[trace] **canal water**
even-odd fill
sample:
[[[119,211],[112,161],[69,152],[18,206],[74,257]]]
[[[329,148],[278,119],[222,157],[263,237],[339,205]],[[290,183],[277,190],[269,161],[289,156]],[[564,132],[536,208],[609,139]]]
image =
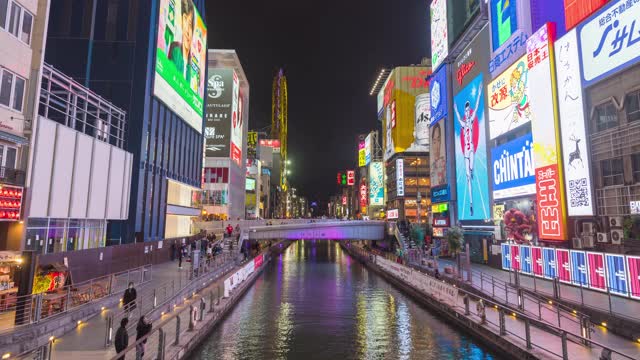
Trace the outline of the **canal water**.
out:
[[[496,355],[456,328],[448,325],[346,254],[335,241],[299,241],[294,243],[281,255],[272,261],[233,310],[192,355],[191,359],[299,359],[303,360],[320,359],[497,359]]]

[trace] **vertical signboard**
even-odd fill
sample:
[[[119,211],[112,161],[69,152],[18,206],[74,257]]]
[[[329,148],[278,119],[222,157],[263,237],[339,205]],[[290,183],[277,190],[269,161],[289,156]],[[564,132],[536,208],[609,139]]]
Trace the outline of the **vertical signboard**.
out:
[[[563,249],[556,249],[557,278],[564,283],[571,283],[571,270],[569,254],[569,250]]]
[[[529,0],[488,0],[490,21],[492,55],[489,64],[489,71],[492,77],[502,72],[526,52],[526,40],[531,32],[531,29]]]
[[[518,245],[510,245],[511,261],[511,266],[514,271],[520,271],[521,267],[521,264],[520,249]]]
[[[396,176],[397,196],[402,198],[405,194],[404,183],[404,159],[399,158],[401,159],[396,159]]]
[[[238,166],[242,166],[243,129],[243,96],[240,92],[239,80],[236,72],[234,70],[233,75],[233,83],[231,123],[231,158]]]
[[[501,243],[502,261],[502,269],[505,270],[511,270],[511,248],[509,244],[505,243],[503,243],[502,245]]]
[[[542,248],[536,246],[532,246],[531,249],[531,253],[532,267],[533,273],[535,276],[542,277],[544,273],[543,269]]]
[[[565,188],[567,192],[567,212],[569,216],[594,216],[593,207],[590,161],[589,163],[587,152],[587,139],[583,98],[577,34],[576,30],[572,30],[555,43],[556,67],[558,79],[558,102],[561,125],[562,153],[564,174],[565,178]]]
[[[415,114],[414,137],[414,141],[411,145],[408,151],[429,151],[429,126],[431,122],[430,116],[431,118],[430,93],[423,93],[415,97]]]
[[[556,252],[554,248],[542,248],[543,264],[543,274],[545,278],[550,279],[555,279],[558,275],[558,270]]]
[[[589,287],[593,289],[606,292],[606,281],[604,259],[604,254],[602,253],[587,252],[587,258],[589,281]]]
[[[256,159],[257,157],[258,134],[258,133],[254,131],[251,131],[247,133],[247,159]]]
[[[229,68],[209,68],[208,72],[209,78],[207,82],[207,91],[205,121],[205,157],[230,157],[230,151],[231,122],[232,110],[233,78],[233,69]]]
[[[605,77],[637,63],[640,58],[640,36],[638,32],[640,13],[640,2],[621,0],[611,1],[595,15],[578,27],[581,49],[582,68],[585,82],[589,85]]]
[[[432,65],[433,69],[437,69],[438,67],[448,55],[448,48],[449,44],[448,37],[447,10],[447,0],[432,0],[430,7],[431,50],[432,58]]]
[[[365,145],[364,149],[365,161],[365,166],[367,166],[371,163],[372,145],[372,134],[368,134],[365,138]]]
[[[361,167],[367,166],[366,165],[365,145],[365,141],[364,140],[360,142],[359,141],[358,158],[358,166]]]
[[[430,94],[431,98],[430,105],[431,109],[430,138],[431,147],[430,148],[430,175],[432,187],[446,184],[447,180],[446,160],[446,129],[445,122],[448,114],[447,93],[447,66],[445,63],[433,76],[430,83]]]
[[[565,21],[566,29],[569,30],[578,25],[581,21],[585,19],[598,9],[604,5],[608,0],[564,0],[565,17]]]
[[[580,286],[588,286],[588,279],[586,257],[586,253],[583,251],[570,250],[571,274],[571,278],[572,284]]]
[[[368,206],[368,191],[367,186],[365,181],[363,180],[361,183],[359,191],[360,197],[360,207],[364,207]]]
[[[628,297],[629,291],[625,259],[624,255],[612,254],[605,254],[607,281],[608,286],[611,293]]]
[[[533,270],[532,258],[531,253],[531,246],[522,245],[520,246],[521,268],[521,272],[525,274],[532,274]]]
[[[554,29],[551,24],[547,24],[532,35],[527,41],[527,66],[529,70],[530,84],[531,105],[536,112],[536,117],[532,124],[532,131],[534,143],[534,158],[536,170],[537,207],[538,215],[538,231],[540,239],[562,241],[566,241],[566,212],[564,187],[562,173],[562,167],[559,161],[559,126],[557,118],[554,53],[552,45],[553,41]]]
[[[629,289],[630,296],[635,299],[640,299],[640,256],[626,256],[628,273]]]
[[[372,162],[369,166],[369,206],[384,206],[384,164],[381,162]]]
[[[353,170],[348,170],[347,173],[347,183],[346,185],[350,186],[354,186],[355,184],[355,171]]]

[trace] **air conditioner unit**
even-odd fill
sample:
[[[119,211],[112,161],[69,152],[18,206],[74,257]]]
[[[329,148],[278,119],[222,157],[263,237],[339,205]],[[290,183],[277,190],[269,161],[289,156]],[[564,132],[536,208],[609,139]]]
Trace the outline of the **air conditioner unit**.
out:
[[[594,223],[590,222],[586,222],[582,224],[582,233],[585,234],[589,235],[594,234]]]
[[[584,248],[593,248],[595,245],[595,236],[592,235],[582,236],[582,244]]]
[[[597,233],[597,242],[601,243],[605,243],[609,242],[609,234],[607,233]]]
[[[623,224],[623,218],[621,217],[609,217],[609,226],[612,228],[622,228]]]
[[[616,244],[617,245],[621,244],[624,234],[622,229],[614,229],[610,231],[611,239],[612,244]]]
[[[580,238],[573,238],[572,240],[573,248],[576,249],[582,249],[582,239]]]

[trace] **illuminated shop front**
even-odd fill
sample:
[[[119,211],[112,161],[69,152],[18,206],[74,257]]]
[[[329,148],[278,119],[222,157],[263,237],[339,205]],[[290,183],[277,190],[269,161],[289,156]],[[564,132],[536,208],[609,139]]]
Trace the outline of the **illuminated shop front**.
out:
[[[168,180],[167,205],[165,232],[165,238],[172,238],[188,236],[194,234],[195,230],[193,226],[193,221],[197,219],[201,212],[201,201],[202,191],[198,188],[194,187],[172,180]]]

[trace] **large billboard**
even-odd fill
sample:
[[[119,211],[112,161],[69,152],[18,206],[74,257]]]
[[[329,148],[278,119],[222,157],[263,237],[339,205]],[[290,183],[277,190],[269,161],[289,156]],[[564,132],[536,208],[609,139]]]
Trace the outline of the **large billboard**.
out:
[[[640,37],[638,33],[640,26],[637,22],[640,17],[640,3],[636,1],[631,2],[622,0],[612,2],[583,24],[578,27],[581,49],[582,68],[585,82],[590,84],[637,63],[640,58]],[[623,7],[625,11],[620,11]]]
[[[494,139],[531,121],[534,113],[530,104],[530,79],[526,55],[518,60],[503,73],[496,77],[488,86],[489,110],[489,133],[490,139]]]
[[[234,84],[233,82],[234,70],[230,68],[211,68],[208,73],[206,105],[205,128],[205,157],[229,157],[230,153],[231,119],[232,115],[232,97]]]
[[[476,77],[459,93],[454,98],[454,110],[455,116],[454,125],[455,157],[456,161],[458,218],[462,220],[482,220],[491,218],[487,165],[487,157],[485,123],[485,96],[483,78],[483,73]]]
[[[242,166],[243,131],[244,123],[243,119],[244,101],[244,94],[240,91],[239,80],[235,71],[234,70],[233,83],[232,103],[231,124],[231,158],[238,166]]]
[[[569,30],[579,24],[579,23],[605,4],[609,0],[564,0],[564,7],[565,21],[566,29]],[[626,2],[625,5],[630,3]]]
[[[384,206],[384,162],[371,162],[369,166],[369,206]]]
[[[438,67],[448,55],[449,42],[448,37],[447,4],[447,0],[433,0],[430,6],[431,34],[431,43],[432,65],[433,69],[437,69]]]
[[[535,194],[536,190],[535,179],[535,168],[533,154],[533,141],[531,133],[527,135],[517,138],[509,142],[491,149],[491,155],[492,164],[491,169],[493,173],[493,195],[494,199],[499,199],[515,197],[526,195]]]
[[[569,216],[594,216],[590,165],[588,153],[583,94],[581,83],[579,55],[577,33],[574,29],[555,42],[556,66],[558,85],[559,110],[561,125],[562,152],[565,177],[565,186],[567,193],[567,211]]]
[[[372,149],[372,135],[371,133],[366,136],[365,141],[364,153],[365,159],[365,166],[369,165],[371,161]]]
[[[154,95],[198,132],[202,134],[202,128],[204,109],[205,79],[207,43],[207,28],[192,0],[175,1],[171,0],[160,0],[160,6],[157,37],[154,87]]]
[[[426,131],[426,125],[429,120],[428,116],[416,117],[416,96],[429,93],[429,83],[425,80],[431,73],[429,67],[413,66],[411,67],[398,67],[393,70],[390,76],[388,102],[383,120],[385,133],[384,142],[384,160],[386,161],[396,153],[407,151],[418,152],[429,152],[428,141],[428,135]]]
[[[431,110],[430,125],[430,170],[431,186],[435,187],[447,183],[446,154],[446,129],[445,122],[448,114],[447,75],[448,68],[445,63],[431,78],[430,87],[430,94],[431,98],[430,103]]]
[[[556,85],[553,40],[554,29],[552,25],[548,23],[533,34],[527,41],[527,67],[529,71],[531,106],[535,111],[535,119],[532,123],[532,132],[534,143],[534,158],[536,170],[537,207],[538,215],[538,229],[540,239],[561,241],[567,240],[566,227],[566,215],[565,196],[561,160],[559,156],[560,142],[560,136],[556,97]]]
[[[491,44],[492,56],[489,65],[489,71],[493,77],[502,72],[509,66],[526,52],[526,40],[531,32],[531,23],[530,0],[488,0],[489,7],[491,38]]]
[[[447,8],[454,11],[447,11],[448,35],[448,44],[452,46],[455,43],[479,12],[481,0],[448,0]]]

